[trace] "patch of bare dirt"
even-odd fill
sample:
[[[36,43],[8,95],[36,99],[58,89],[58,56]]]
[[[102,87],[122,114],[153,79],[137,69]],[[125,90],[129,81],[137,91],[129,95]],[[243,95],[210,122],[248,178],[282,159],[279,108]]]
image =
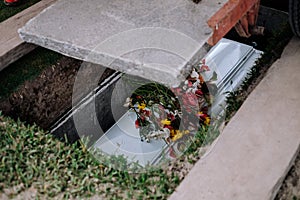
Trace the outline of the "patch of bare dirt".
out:
[[[276,200],[300,200],[300,153],[299,153],[296,159],[294,164],[289,172],[282,185],[275,199]]]
[[[20,118],[21,120],[31,124],[35,123],[42,128],[47,129],[65,112],[72,107],[72,95],[74,82],[77,72],[82,65],[82,61],[66,57],[62,57],[56,64],[45,69],[38,77],[33,80],[27,81],[15,92],[6,99],[0,102],[0,110],[2,110],[3,114],[10,116],[15,119]],[[113,70],[107,69],[104,74],[101,80],[113,73]]]
[[[3,200],[13,199],[14,200],[26,200],[37,199],[37,189],[33,188],[35,187],[30,187],[29,189],[23,190],[24,188],[24,185],[20,184],[22,185],[15,186],[11,188],[7,189],[4,190],[4,193],[0,194],[0,198]],[[20,192],[20,190],[22,190],[24,191]]]

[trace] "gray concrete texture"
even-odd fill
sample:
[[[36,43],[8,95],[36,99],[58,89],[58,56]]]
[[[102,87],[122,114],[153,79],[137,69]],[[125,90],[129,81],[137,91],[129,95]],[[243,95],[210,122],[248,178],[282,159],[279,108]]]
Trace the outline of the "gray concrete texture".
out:
[[[206,156],[198,161],[191,171],[172,195],[169,200],[186,199],[216,200],[223,199],[248,200],[262,200],[273,199],[299,151],[300,139],[300,81],[299,77],[300,73],[300,38],[293,38],[285,49],[281,58],[270,69],[266,76],[250,95],[225,129]]]
[[[202,0],[198,5],[189,0],[96,0],[61,0],[45,10],[19,30],[19,34],[23,40],[45,47],[71,57],[91,62],[115,69],[119,71],[138,76],[170,85],[176,85],[186,78],[191,68],[189,65],[194,63],[207,53],[205,43],[212,33],[206,22],[216,11],[222,7],[227,0]]]

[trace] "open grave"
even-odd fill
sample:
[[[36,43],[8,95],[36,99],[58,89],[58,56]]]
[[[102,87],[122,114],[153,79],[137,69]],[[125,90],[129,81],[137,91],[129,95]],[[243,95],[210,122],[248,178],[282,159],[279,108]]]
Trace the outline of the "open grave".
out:
[[[141,143],[134,125],[134,117],[121,107],[132,90],[122,81],[123,73],[141,78],[146,82],[155,81],[170,87],[178,85],[184,81],[191,70],[191,66],[200,62],[203,57],[207,57],[207,64],[218,73],[218,81],[219,97],[216,101],[214,109],[221,113],[221,105],[224,101],[224,93],[237,87],[261,53],[250,46],[224,39],[211,49],[207,43],[213,32],[207,24],[207,20],[224,5],[225,1],[201,1],[198,5],[186,0],[170,1],[131,1],[127,3],[120,1],[95,1],[91,0],[83,2],[79,1],[70,2],[62,0],[47,9],[38,16],[30,21],[26,26],[19,31],[20,35],[24,40],[53,50],[74,58],[85,60],[84,67],[88,66],[97,73],[88,77],[87,80],[98,80],[105,67],[109,67],[118,71],[105,80],[99,87],[92,83],[85,85],[84,81],[80,82],[89,89],[76,91],[73,100],[73,109],[64,115],[52,128],[52,133],[57,134],[67,133],[70,137],[70,141],[77,139],[88,133],[96,147],[100,147],[103,151],[109,154],[121,154],[133,161],[138,161],[143,165],[157,162],[166,144],[159,142]],[[146,158],[136,156],[146,151],[149,146],[152,154]],[[129,151],[125,149],[135,144],[141,147]],[[130,129],[125,131],[133,134],[124,134],[124,129]],[[118,151],[121,145],[124,151]],[[119,108],[117,111],[112,108]],[[79,13],[78,8],[82,8]]]
[[[97,147],[109,154],[127,155],[131,161],[137,161],[145,166],[148,162],[152,164],[158,162],[161,157],[162,150],[167,151],[167,146],[165,142],[153,140],[149,143],[140,141],[139,131],[135,126],[136,115],[122,106],[131,93],[134,89],[130,88],[121,72],[117,72],[105,80],[104,84],[99,86],[69,112],[53,125],[52,130],[52,134],[59,135],[66,133],[75,141],[77,134],[88,132]],[[207,64],[212,70],[217,72],[219,78],[217,81],[218,93],[212,108],[213,113],[219,114],[224,112],[226,91],[232,91],[238,87],[255,62],[260,56],[262,52],[254,49],[253,47],[226,39],[222,39],[205,57]],[[105,131],[104,135],[95,122],[95,120],[99,122],[102,129]],[[203,76],[208,80],[212,72],[208,72]],[[148,83],[149,81],[142,80],[144,84]],[[92,112],[94,108],[97,112]]]

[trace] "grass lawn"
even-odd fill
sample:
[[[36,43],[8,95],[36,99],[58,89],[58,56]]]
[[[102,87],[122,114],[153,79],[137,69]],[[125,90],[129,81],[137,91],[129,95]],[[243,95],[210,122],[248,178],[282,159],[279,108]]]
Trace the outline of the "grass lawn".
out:
[[[41,130],[36,126],[27,126],[23,123],[19,121],[16,122],[9,118],[2,116],[0,112],[0,153],[1,157],[0,178],[0,196],[4,194],[9,197],[13,197],[17,195],[21,192],[29,189],[37,191],[37,198],[45,198],[61,196],[59,198],[84,197],[96,195],[101,198],[118,199],[143,199],[147,198],[158,199],[164,199],[172,193],[183,178],[182,166],[196,161],[190,156],[185,159],[181,159],[174,164],[161,168],[154,169],[141,173],[130,173],[126,170],[122,171],[117,171],[109,166],[105,166],[98,162],[85,148],[80,141],[71,145],[63,143],[57,140],[51,135]],[[191,147],[190,152],[198,154],[195,150],[202,139],[197,138],[195,143]]]

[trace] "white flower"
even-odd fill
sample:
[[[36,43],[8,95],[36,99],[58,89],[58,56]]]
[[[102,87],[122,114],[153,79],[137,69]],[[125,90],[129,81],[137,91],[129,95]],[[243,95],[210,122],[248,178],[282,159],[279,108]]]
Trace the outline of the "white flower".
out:
[[[161,138],[168,139],[170,136],[170,130],[168,128],[164,128],[163,130],[154,131],[149,134],[146,136],[148,140],[149,142],[150,140],[150,138],[158,139]]]
[[[181,111],[179,113],[178,111],[178,115],[181,119],[183,115],[183,113]]]
[[[195,70],[194,68],[191,74],[191,78],[198,78],[199,76],[199,75]]]
[[[200,80],[198,78],[194,84],[193,82],[193,87],[196,88],[197,88],[200,83]]]
[[[163,128],[163,137],[166,139],[170,137],[170,130],[167,128]]]
[[[129,98],[126,98],[126,101],[123,106],[125,107],[129,107],[131,104],[131,98],[127,97]]]

